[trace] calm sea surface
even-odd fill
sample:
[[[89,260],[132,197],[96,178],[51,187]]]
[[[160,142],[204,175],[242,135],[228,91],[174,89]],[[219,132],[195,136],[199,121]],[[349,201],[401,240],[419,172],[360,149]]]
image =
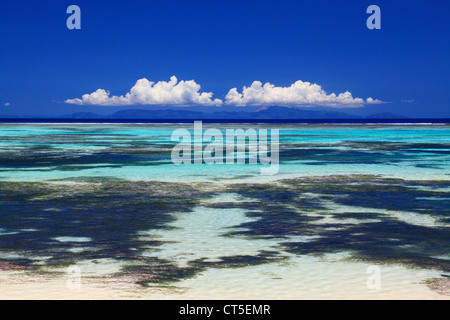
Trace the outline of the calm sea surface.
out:
[[[64,272],[68,266],[78,266],[85,275],[130,279],[142,287],[177,286],[194,290],[201,281],[223,287],[231,279],[239,279],[235,295],[245,297],[246,286],[268,291],[282,283],[278,294],[291,290],[306,292],[322,287],[315,282],[306,282],[304,275],[308,274],[309,279],[318,279],[334,266],[339,275],[327,275],[328,282],[321,290],[325,298],[326,287],[342,281],[343,276],[358,282],[347,286],[355,292],[366,290],[366,269],[357,270],[355,266],[377,265],[402,268],[391,281],[399,291],[412,279],[440,276],[450,273],[450,125],[410,125],[226,124],[203,124],[203,129],[216,128],[225,134],[226,129],[275,129],[279,129],[279,167],[277,175],[265,176],[260,174],[262,164],[172,164],[171,152],[177,142],[171,141],[172,132],[180,127],[193,132],[193,124],[0,124],[0,265],[46,273]],[[401,278],[411,267],[421,274],[411,278]],[[301,265],[301,269],[288,266]]]

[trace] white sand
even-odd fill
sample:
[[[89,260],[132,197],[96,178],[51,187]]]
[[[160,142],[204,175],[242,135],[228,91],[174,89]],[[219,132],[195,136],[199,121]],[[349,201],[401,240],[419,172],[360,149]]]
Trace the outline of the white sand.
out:
[[[304,256],[293,259],[290,264],[273,266],[269,264],[232,269],[210,269],[192,278],[175,283],[172,287],[158,287],[144,288],[135,284],[132,278],[117,277],[81,278],[81,288],[71,288],[72,283],[67,275],[54,276],[35,274],[25,271],[0,271],[0,299],[24,299],[28,300],[49,299],[108,299],[192,299],[197,300],[220,299],[284,299],[288,300],[315,299],[376,299],[380,300],[391,299],[450,300],[449,292],[434,293],[423,281],[440,275],[437,271],[413,270],[398,266],[378,266],[381,271],[380,288],[368,288],[367,281],[371,274],[367,273],[368,264],[352,262],[339,262],[332,260],[321,260],[311,257]]]

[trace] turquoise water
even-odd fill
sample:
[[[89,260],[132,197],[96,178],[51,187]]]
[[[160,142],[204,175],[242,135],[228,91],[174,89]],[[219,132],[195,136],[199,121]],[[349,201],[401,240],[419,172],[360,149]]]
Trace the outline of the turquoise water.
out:
[[[203,129],[217,128],[224,132],[228,128],[280,129],[279,169],[276,175],[266,176],[260,175],[262,164],[172,164],[171,152],[176,143],[171,140],[171,133],[179,127],[194,131],[191,124],[73,124],[11,125],[2,124],[0,130],[0,260],[32,270],[50,272],[72,265],[82,266],[101,275],[132,275],[141,286],[175,283],[192,283],[197,275],[214,270],[237,270],[250,267],[266,268],[281,277],[289,261],[312,257],[341,254],[350,260],[373,264],[393,264],[450,273],[450,125],[375,125],[203,124]]]
[[[221,164],[207,165],[173,165],[169,153],[176,143],[170,140],[172,132],[181,125],[72,125],[4,125],[0,127],[0,148],[1,156],[0,179],[11,181],[38,181],[84,177],[114,177],[133,180],[184,181],[188,180],[205,181],[214,181],[218,179],[254,178],[261,181],[260,168],[256,165]],[[297,176],[338,174],[369,174],[408,179],[449,179],[449,142],[450,130],[448,126],[346,126],[276,125],[280,132],[280,166],[277,177],[265,178],[271,180]],[[204,131],[210,127],[217,127],[223,131],[227,128],[275,128],[268,125],[253,126],[247,125],[203,125]],[[192,130],[192,126],[184,125],[186,129]]]

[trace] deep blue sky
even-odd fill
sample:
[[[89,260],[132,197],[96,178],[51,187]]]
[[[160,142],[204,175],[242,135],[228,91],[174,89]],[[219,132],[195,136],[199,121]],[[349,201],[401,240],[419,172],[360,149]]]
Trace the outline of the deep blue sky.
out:
[[[417,117],[450,117],[450,1],[384,1],[380,0],[330,1],[321,0],[233,1],[151,1],[67,1],[1,1],[0,6],[0,114],[33,115],[58,115],[81,111],[89,111],[107,114],[132,107],[84,106],[64,104],[65,99],[78,98],[99,88],[107,89],[114,95],[123,95],[142,77],[153,81],[168,80],[174,74],[181,80],[193,80],[202,85],[202,91],[214,92],[214,98],[223,99],[229,89],[236,87],[240,90],[254,81],[270,82],[278,86],[288,86],[297,80],[320,84],[327,93],[350,91],[354,97],[373,97],[390,103],[371,105],[349,111],[358,114],[367,114],[387,111]],[[68,30],[66,8],[73,3],[81,7],[82,14],[82,30]],[[381,8],[382,30],[368,30],[366,8],[374,3]]]

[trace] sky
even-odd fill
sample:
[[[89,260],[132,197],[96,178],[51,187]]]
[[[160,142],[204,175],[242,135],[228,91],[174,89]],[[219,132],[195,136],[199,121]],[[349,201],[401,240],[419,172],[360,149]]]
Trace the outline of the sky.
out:
[[[0,6],[0,115],[39,116],[56,116],[78,112],[92,112],[110,114],[119,110],[139,108],[144,109],[172,108],[199,109],[211,111],[252,110],[262,106],[277,105],[315,109],[325,108],[361,115],[390,112],[412,117],[450,117],[450,2],[439,0],[419,1],[351,0],[343,1],[319,0],[236,1],[232,0],[151,1],[106,1],[57,0],[51,1],[1,1]],[[368,29],[366,22],[371,15],[365,12],[370,5],[377,5],[381,11],[381,29]],[[71,14],[65,11],[71,4],[81,8],[81,29],[68,29],[66,23]]]

